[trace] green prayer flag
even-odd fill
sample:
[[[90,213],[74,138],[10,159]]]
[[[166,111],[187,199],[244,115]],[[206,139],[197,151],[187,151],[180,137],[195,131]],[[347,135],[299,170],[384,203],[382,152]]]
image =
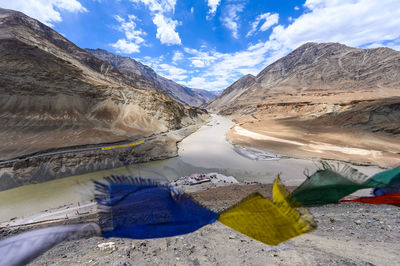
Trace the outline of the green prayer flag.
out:
[[[336,203],[344,197],[360,189],[369,188],[388,188],[397,184],[400,178],[400,167],[379,173],[371,177],[369,177],[361,173],[357,170],[348,166],[332,165],[322,161],[322,168],[307,178],[293,193],[293,197],[299,202],[306,206],[315,205],[320,205],[332,203]]]

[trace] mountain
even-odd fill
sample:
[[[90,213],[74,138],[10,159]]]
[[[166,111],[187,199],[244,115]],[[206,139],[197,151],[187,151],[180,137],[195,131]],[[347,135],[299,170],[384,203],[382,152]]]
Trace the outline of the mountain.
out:
[[[201,122],[205,111],[179,103],[162,93],[163,89],[137,73],[128,73],[115,67],[111,64],[96,57],[77,46],[47,26],[19,12],[0,8],[0,122],[0,159],[6,159],[44,150],[75,145],[81,145],[120,141],[130,138],[135,139]]]
[[[303,115],[322,115],[342,107],[351,102],[369,101],[390,98],[400,96],[400,52],[387,48],[365,49],[354,48],[336,43],[306,43],[286,56],[266,67],[255,77],[251,75],[244,76],[223,91],[218,97],[208,104],[209,109],[222,114],[248,114],[267,109],[273,113],[272,106],[277,105],[282,106],[307,102],[313,106],[308,114],[305,110]],[[328,103],[330,108],[324,108],[317,114],[316,105],[323,105]]]
[[[194,91],[204,98],[207,101],[204,103],[207,103],[212,100],[216,98],[216,94],[214,92],[202,89],[191,89]]]
[[[225,89],[221,89],[219,90],[213,91],[212,93],[216,95],[214,96],[217,96],[221,94],[224,90]]]
[[[400,53],[388,48],[365,49],[353,48],[337,43],[306,43],[286,56],[263,69],[254,79],[249,75],[243,77],[234,83],[208,105],[210,109],[230,113],[244,106],[278,102],[295,102],[311,96],[313,102],[318,101],[342,101],[336,96],[342,94],[351,94],[345,99],[349,101],[354,100],[384,98],[399,94],[400,86]],[[317,99],[323,95],[323,99]],[[361,91],[366,93],[356,93]]]
[[[326,158],[378,164],[387,167],[400,166],[400,52],[387,48],[363,49],[349,47],[338,43],[307,43],[263,69],[257,76],[247,75],[237,80],[206,106],[208,110],[229,116],[238,123],[227,136],[235,144],[255,147],[290,156]]]
[[[238,80],[221,92],[213,101],[208,104],[208,107],[212,109],[224,106],[229,103],[231,103],[245,91],[256,82],[256,80],[254,76],[250,74],[247,74]]]
[[[108,62],[113,66],[119,70],[124,74],[128,76],[130,75],[139,76],[145,79],[154,84],[159,88],[159,92],[163,92],[178,101],[182,103],[194,106],[199,106],[205,103],[207,99],[197,92],[187,87],[180,85],[173,81],[163,77],[159,75],[151,68],[129,57],[119,56],[102,49],[87,49],[85,50],[100,59],[104,61]]]

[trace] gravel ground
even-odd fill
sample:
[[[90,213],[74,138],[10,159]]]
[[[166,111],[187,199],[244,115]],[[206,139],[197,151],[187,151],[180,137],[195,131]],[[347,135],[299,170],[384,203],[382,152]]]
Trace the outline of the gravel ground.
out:
[[[120,239],[116,238],[106,239],[99,237],[76,241],[64,242],[37,258],[31,265],[400,265],[400,213],[398,208],[390,205],[373,205],[348,202],[309,208],[318,223],[318,229],[313,232],[295,238],[277,246],[272,247],[251,239],[217,222],[202,228],[190,234],[176,237],[142,240]],[[270,196],[271,190],[271,185],[250,184],[252,185],[234,185],[216,188],[198,192],[192,194],[195,199],[214,210],[220,211],[232,205],[251,192],[258,191],[266,196]],[[113,242],[108,248],[99,248],[99,244]]]

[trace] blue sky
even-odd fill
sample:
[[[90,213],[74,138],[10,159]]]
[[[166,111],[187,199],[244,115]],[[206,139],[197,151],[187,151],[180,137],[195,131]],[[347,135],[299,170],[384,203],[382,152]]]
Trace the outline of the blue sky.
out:
[[[186,86],[210,90],[222,90],[242,76],[249,73],[256,75],[266,66],[308,41],[323,42],[339,42],[355,47],[368,48],[387,46],[400,51],[400,1],[395,0],[196,0],[14,0],[0,0],[0,7],[18,10],[45,23],[82,48],[101,48],[125,56],[130,56],[148,65],[162,75]]]

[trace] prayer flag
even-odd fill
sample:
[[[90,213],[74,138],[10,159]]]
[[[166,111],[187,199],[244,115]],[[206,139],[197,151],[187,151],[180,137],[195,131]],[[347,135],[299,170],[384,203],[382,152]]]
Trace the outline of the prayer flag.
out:
[[[296,236],[315,230],[316,226],[313,217],[305,208],[301,208],[293,199],[278,177],[273,186],[273,202],[257,193],[251,195],[235,206],[220,214],[218,221],[252,238],[269,245],[276,245]]]

